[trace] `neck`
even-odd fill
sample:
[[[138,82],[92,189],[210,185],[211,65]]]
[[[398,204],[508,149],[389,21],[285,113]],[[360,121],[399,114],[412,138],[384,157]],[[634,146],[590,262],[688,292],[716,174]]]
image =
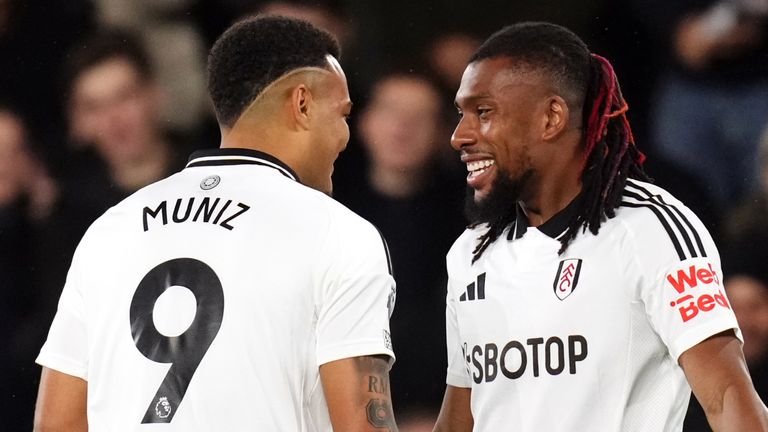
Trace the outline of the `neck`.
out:
[[[581,172],[581,148],[578,144],[578,138],[570,143],[556,144],[561,148],[572,148],[571,152],[566,151],[556,152],[545,161],[545,169],[540,171],[539,178],[535,181],[537,186],[530,198],[521,200],[520,204],[525,212],[531,226],[540,226],[562,210],[576,198],[581,191],[582,187],[580,178]]]
[[[266,153],[278,159],[296,171],[301,179],[302,173],[301,167],[307,154],[301,150],[307,147],[301,144],[303,138],[301,134],[287,132],[267,127],[253,127],[241,124],[231,129],[222,129],[222,135],[221,148],[241,148],[255,150]]]
[[[542,225],[566,207],[577,197],[581,190],[581,185],[579,183],[574,187],[564,188],[559,191],[537,200],[521,201],[521,206],[528,219],[530,225],[536,227]]]
[[[373,166],[369,175],[369,182],[376,191],[388,197],[398,199],[412,197],[424,189],[426,182],[428,170],[423,169],[411,170],[405,170],[391,169],[379,166]]]
[[[170,153],[168,144],[162,139],[158,139],[155,143],[147,147],[147,150],[141,153],[141,157],[134,159],[110,163],[110,166],[113,179],[121,189],[129,191],[139,190],[138,189],[162,178],[167,172],[170,159]]]

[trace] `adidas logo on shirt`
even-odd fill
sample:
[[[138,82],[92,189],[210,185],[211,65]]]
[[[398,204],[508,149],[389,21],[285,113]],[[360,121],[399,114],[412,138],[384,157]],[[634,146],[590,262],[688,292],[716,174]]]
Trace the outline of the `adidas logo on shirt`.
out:
[[[486,274],[485,272],[477,276],[477,280],[467,285],[467,291],[460,296],[459,301],[467,301],[480,300],[485,299],[485,282]]]

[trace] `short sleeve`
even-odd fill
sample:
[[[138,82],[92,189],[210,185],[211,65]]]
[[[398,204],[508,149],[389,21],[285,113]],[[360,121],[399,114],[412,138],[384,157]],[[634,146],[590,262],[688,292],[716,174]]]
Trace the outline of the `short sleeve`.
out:
[[[85,307],[80,266],[82,257],[80,251],[82,244],[75,254],[58,305],[57,311],[49,331],[48,336],[36,360],[39,365],[70,375],[87,379],[88,361],[88,342],[85,315]]]
[[[319,301],[317,308],[318,317],[317,328],[317,361],[319,365],[332,361],[356,356],[384,354],[394,359],[389,323],[396,296],[395,283],[390,271],[389,256],[384,239],[372,225],[350,213],[334,218],[331,222],[325,248],[320,259],[323,263]]]
[[[467,368],[465,350],[462,344],[459,332],[458,318],[456,311],[456,300],[450,289],[450,280],[449,287],[446,303],[446,331],[447,351],[448,365],[446,383],[451,386],[468,388],[471,387],[471,379]]]
[[[653,326],[667,346],[672,357],[677,360],[683,352],[711,336],[724,331],[733,329],[739,339],[743,339],[723,286],[723,279],[719,261],[716,257],[701,257],[679,261],[665,267],[658,278],[645,289],[644,300],[646,311],[651,320]]]
[[[711,336],[724,331],[733,330],[738,338],[742,338],[736,319],[725,292],[719,255],[715,244],[707,230],[696,216],[687,208],[676,200],[671,202],[660,201],[655,213],[641,209],[647,219],[640,222],[647,228],[641,232],[635,232],[636,257],[640,283],[640,296],[651,324],[667,347],[673,359],[677,360],[682,353]]]

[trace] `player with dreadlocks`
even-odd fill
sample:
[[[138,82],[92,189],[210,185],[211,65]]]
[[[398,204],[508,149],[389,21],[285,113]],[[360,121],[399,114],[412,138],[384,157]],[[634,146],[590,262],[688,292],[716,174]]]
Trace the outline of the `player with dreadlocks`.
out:
[[[513,38],[500,38],[487,44],[472,57],[471,62],[502,55],[504,50],[519,51],[514,55],[521,63],[554,67],[555,58],[570,53],[568,69],[552,70],[551,73],[561,80],[563,86],[577,95],[576,103],[582,106],[582,128],[584,132],[583,159],[581,166],[581,182],[583,186],[583,199],[579,202],[578,209],[569,222],[569,229],[561,239],[561,254],[582,226],[597,235],[602,220],[615,216],[615,210],[621,203],[623,188],[628,177],[648,180],[641,167],[645,157],[636,147],[626,115],[628,106],[622,95],[616,76],[610,63],[604,57],[589,53],[586,46],[579,40],[574,40],[561,51],[536,51],[531,48],[536,34],[529,33],[530,41],[517,35]],[[489,228],[480,240],[474,251],[473,261],[477,260],[485,249],[494,241],[509,224],[511,213],[488,221]],[[515,47],[510,47],[507,42],[516,43]]]
[[[680,431],[692,388],[715,430],[768,430],[767,411],[754,390],[743,359],[740,331],[723,289],[719,257],[711,237],[694,213],[663,189],[651,184],[641,168],[645,158],[636,146],[627,117],[628,108],[609,60],[590,52],[584,42],[566,28],[546,23],[521,23],[504,28],[484,42],[470,60],[455,99],[461,117],[450,142],[468,169],[467,215],[471,225],[448,252],[448,288],[446,312],[448,352],[447,391],[435,431],[571,431]]]

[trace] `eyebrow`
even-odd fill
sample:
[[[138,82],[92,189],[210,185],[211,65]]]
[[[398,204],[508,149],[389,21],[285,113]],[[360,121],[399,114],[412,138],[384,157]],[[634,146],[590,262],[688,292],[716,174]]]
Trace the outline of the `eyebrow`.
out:
[[[489,93],[485,92],[482,93],[474,94],[462,98],[462,102],[466,103],[470,103],[479,99],[490,98],[491,96]],[[454,106],[458,108],[459,106],[459,99],[455,99],[454,102]]]

